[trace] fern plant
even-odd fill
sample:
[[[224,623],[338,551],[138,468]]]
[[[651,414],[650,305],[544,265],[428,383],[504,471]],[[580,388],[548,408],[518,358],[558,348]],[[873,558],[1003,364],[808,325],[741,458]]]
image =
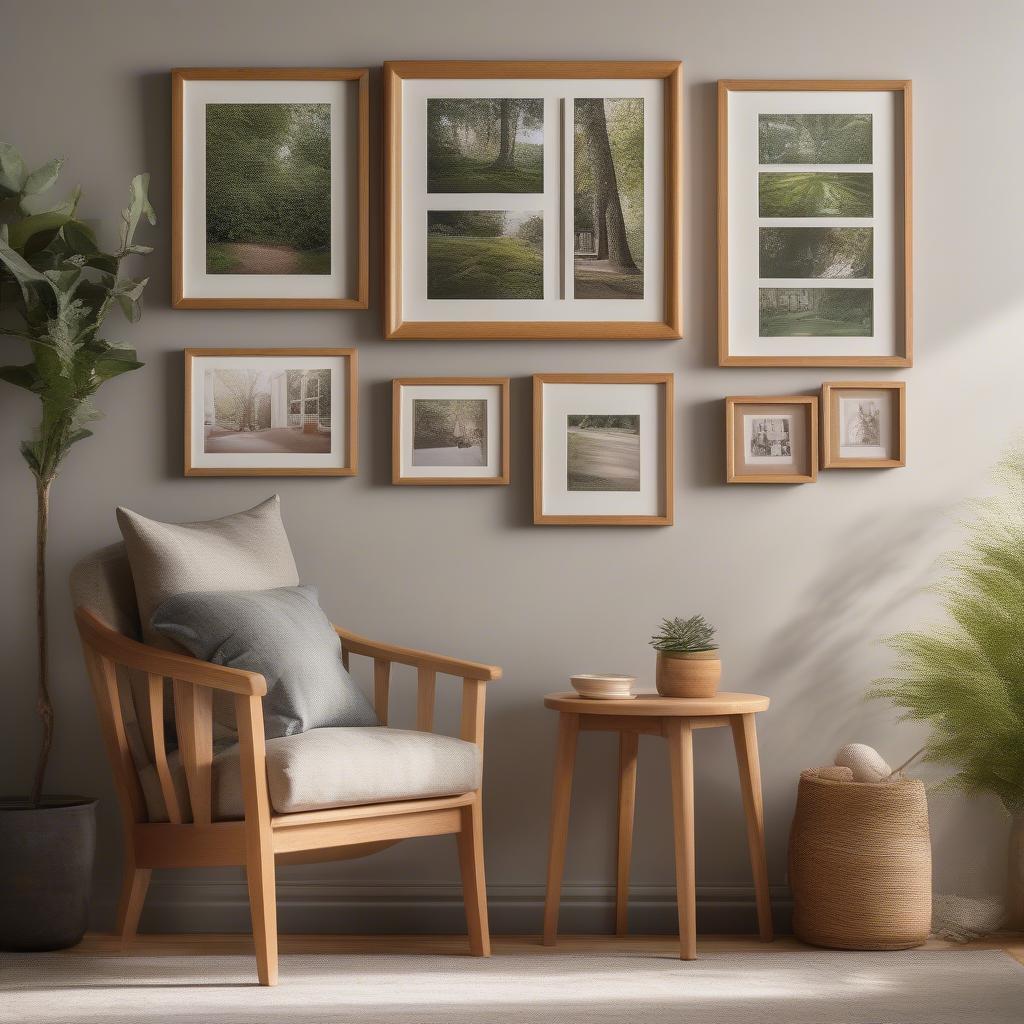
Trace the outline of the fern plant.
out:
[[[716,629],[699,614],[686,619],[679,618],[663,619],[658,633],[651,637],[650,643],[656,650],[664,652],[701,652],[715,650],[719,646],[714,642]]]
[[[30,173],[17,149],[5,142],[0,145],[0,313],[14,313],[16,324],[5,316],[0,334],[27,341],[32,361],[23,364],[0,366],[0,379],[34,393],[41,402],[41,419],[33,437],[21,443],[21,453],[37,483],[36,590],[38,677],[37,709],[42,723],[42,742],[32,786],[31,804],[38,807],[53,734],[53,708],[49,690],[45,565],[51,486],[71,446],[92,434],[86,425],[99,416],[91,400],[104,381],[140,367],[134,350],[105,341],[100,334],[110,309],[116,304],[131,322],[141,317],[141,296],[148,279],[135,280],[122,273],[122,263],[130,256],[153,251],[133,241],[137,227],[144,216],[154,225],[156,217],[147,197],[149,174],[132,178],[129,205],[122,211],[119,243],[115,252],[103,252],[92,229],[77,216],[81,190],[76,187],[66,201],[51,206],[45,195],[57,181],[63,161],[56,158]]]
[[[1004,489],[996,497],[969,503],[974,516],[966,525],[969,534],[965,551],[951,557],[951,573],[935,589],[942,597],[949,621],[929,632],[905,632],[887,640],[899,655],[893,676],[878,680],[870,695],[887,698],[903,711],[902,720],[928,721],[932,730],[925,749],[925,760],[952,765],[956,772],[942,785],[968,792],[993,792],[1012,815],[1024,815],[1024,447],[1002,460],[997,473]]]

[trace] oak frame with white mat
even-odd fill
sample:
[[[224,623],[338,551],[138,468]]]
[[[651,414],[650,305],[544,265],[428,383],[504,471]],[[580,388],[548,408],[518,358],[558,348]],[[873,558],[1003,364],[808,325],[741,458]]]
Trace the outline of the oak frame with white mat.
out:
[[[399,378],[392,381],[392,483],[398,485],[507,485],[510,481],[510,379],[505,377],[427,377],[423,378]],[[409,405],[423,399],[457,399],[462,397],[484,401],[486,405],[487,438],[483,461],[480,466],[449,466],[447,472],[433,472],[424,465],[417,467],[406,456],[413,443],[414,411]],[[492,407],[492,400],[498,407]]]
[[[906,383],[902,381],[838,381],[822,383],[821,408],[822,440],[821,449],[821,469],[884,469],[905,467],[906,463]],[[882,397],[880,433],[876,455],[870,455],[867,448],[856,454],[844,454],[844,449],[848,449],[841,436],[843,399],[872,398],[872,393]]]
[[[442,340],[601,339],[679,339],[682,335],[681,280],[682,250],[682,66],[676,61],[385,61],[385,270],[383,330],[386,339]],[[575,299],[569,294],[574,248],[567,248],[567,240],[574,239],[573,148],[569,129],[575,97],[644,97],[644,296],[640,299]],[[544,99],[544,185],[541,193],[431,193],[427,172],[427,100],[442,98],[496,98],[501,97]],[[447,211],[537,211],[544,219],[543,261],[544,297],[503,299],[499,304],[484,298],[431,299],[428,295],[424,230],[430,208]]]

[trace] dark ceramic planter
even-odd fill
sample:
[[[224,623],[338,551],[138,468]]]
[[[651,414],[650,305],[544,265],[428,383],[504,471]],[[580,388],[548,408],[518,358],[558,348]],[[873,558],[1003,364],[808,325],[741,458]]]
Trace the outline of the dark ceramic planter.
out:
[[[40,807],[34,809],[23,800],[0,799],[0,949],[30,951],[62,949],[78,944],[86,930],[95,850],[96,827],[95,816],[96,799],[76,796],[47,796]]]

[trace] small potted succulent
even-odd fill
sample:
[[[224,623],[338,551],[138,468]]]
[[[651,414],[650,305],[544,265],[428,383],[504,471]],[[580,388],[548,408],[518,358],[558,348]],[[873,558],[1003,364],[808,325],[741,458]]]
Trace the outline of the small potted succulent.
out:
[[[721,675],[721,664],[715,639],[715,628],[699,614],[686,619],[677,617],[663,620],[658,633],[651,637],[651,644],[657,651],[656,687],[660,695],[668,697],[688,698],[713,696],[717,691]]]

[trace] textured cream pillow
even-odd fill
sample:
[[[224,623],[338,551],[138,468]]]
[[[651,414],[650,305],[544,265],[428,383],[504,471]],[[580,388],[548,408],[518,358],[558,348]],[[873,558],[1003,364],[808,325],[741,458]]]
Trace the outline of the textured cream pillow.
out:
[[[147,643],[167,648],[168,642],[153,629],[150,621],[154,610],[166,599],[184,593],[223,591],[248,591],[297,586],[299,579],[294,559],[281,517],[279,496],[275,495],[253,508],[214,520],[176,524],[159,522],[122,507],[116,509],[117,520],[125,542],[137,599],[143,635]]]

